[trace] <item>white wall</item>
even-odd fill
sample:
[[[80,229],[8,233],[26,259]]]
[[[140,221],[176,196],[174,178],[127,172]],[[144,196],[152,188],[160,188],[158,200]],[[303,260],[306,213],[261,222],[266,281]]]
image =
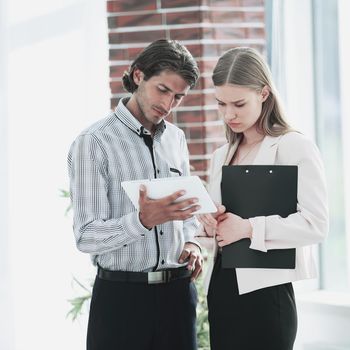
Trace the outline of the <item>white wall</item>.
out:
[[[8,194],[7,187],[8,183],[7,150],[7,54],[7,43],[6,20],[5,14],[6,10],[6,5],[4,0],[0,0],[0,195],[0,274],[1,278],[0,287],[0,348],[5,349],[12,350],[14,346],[14,328],[12,294],[11,276],[10,271],[8,249]]]
[[[79,289],[73,290],[71,284],[73,274],[85,284],[94,274],[88,256],[76,251],[71,225],[71,217],[65,217],[64,212],[69,202],[59,196],[59,188],[68,189],[66,157],[70,144],[79,132],[88,125],[106,115],[109,111],[108,50],[107,24],[104,1],[84,0],[53,0],[49,1],[37,0],[29,2],[22,0],[7,0],[7,11],[9,43],[8,56],[8,182],[9,213],[8,217],[9,245],[8,255],[11,266],[14,307],[15,350],[44,350],[85,349],[86,316],[74,324],[66,316],[70,306],[66,300],[80,294]],[[0,344],[2,350],[10,349]]]
[[[350,87],[350,68],[349,64],[350,60],[350,28],[349,24],[350,2],[347,0],[339,0],[338,12],[339,14],[339,33],[340,67],[342,74],[340,75],[341,93],[341,98],[342,104],[341,108],[342,120],[342,129],[343,133],[342,137],[343,143],[344,169],[344,181],[345,193],[350,193],[350,140],[349,136],[350,128],[350,101],[349,97]],[[350,219],[350,200],[349,196],[345,196],[345,217]],[[350,252],[350,223],[348,219],[346,222],[347,242],[348,251]],[[350,288],[350,259],[348,259],[348,285]]]

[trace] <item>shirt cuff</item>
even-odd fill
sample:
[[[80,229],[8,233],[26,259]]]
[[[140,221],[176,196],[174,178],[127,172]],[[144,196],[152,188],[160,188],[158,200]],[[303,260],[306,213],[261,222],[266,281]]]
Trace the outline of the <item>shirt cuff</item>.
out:
[[[267,252],[267,249],[265,243],[265,216],[262,216],[258,217],[250,218],[249,221],[252,227],[252,233],[250,249],[258,250],[263,252]]]
[[[124,216],[123,225],[124,232],[128,234],[131,238],[132,237],[138,238],[143,237],[150,231],[145,227],[144,227],[140,221],[139,217],[139,213],[140,212],[136,211]]]

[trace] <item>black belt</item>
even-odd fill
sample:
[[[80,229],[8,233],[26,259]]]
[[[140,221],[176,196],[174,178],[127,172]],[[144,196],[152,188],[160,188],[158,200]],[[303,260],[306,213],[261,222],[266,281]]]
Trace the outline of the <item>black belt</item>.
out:
[[[158,284],[167,283],[171,281],[183,278],[187,278],[191,276],[192,272],[185,267],[163,270],[151,272],[136,272],[120,271],[116,271],[106,270],[98,266],[98,270],[97,274],[99,278],[110,281],[127,282],[131,282],[153,284]]]

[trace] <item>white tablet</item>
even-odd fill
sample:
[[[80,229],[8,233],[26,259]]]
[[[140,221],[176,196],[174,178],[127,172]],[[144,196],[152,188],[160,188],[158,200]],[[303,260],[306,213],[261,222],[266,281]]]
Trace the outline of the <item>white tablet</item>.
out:
[[[195,205],[200,205],[200,209],[193,214],[215,213],[217,209],[214,203],[210,197],[201,180],[198,176],[180,176],[178,177],[174,177],[151,179],[152,180],[147,179],[130,181],[125,181],[121,183],[123,188],[129,197],[136,209],[139,209],[139,191],[141,183],[147,187],[147,194],[150,199],[158,199],[172,194],[180,190],[185,190],[186,192],[184,196],[180,197],[177,201],[184,200],[190,198],[198,198],[198,203]]]

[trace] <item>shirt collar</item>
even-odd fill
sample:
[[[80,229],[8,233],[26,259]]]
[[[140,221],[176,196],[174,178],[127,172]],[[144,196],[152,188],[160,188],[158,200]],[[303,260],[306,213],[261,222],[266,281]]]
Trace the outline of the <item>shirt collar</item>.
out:
[[[119,120],[134,132],[138,134],[140,137],[145,134],[150,135],[152,134],[139,122],[137,118],[133,116],[126,106],[129,99],[127,96],[127,98],[123,98],[119,100],[118,105],[116,106],[114,114]],[[156,135],[160,137],[166,129],[166,124],[163,119],[157,126]]]

